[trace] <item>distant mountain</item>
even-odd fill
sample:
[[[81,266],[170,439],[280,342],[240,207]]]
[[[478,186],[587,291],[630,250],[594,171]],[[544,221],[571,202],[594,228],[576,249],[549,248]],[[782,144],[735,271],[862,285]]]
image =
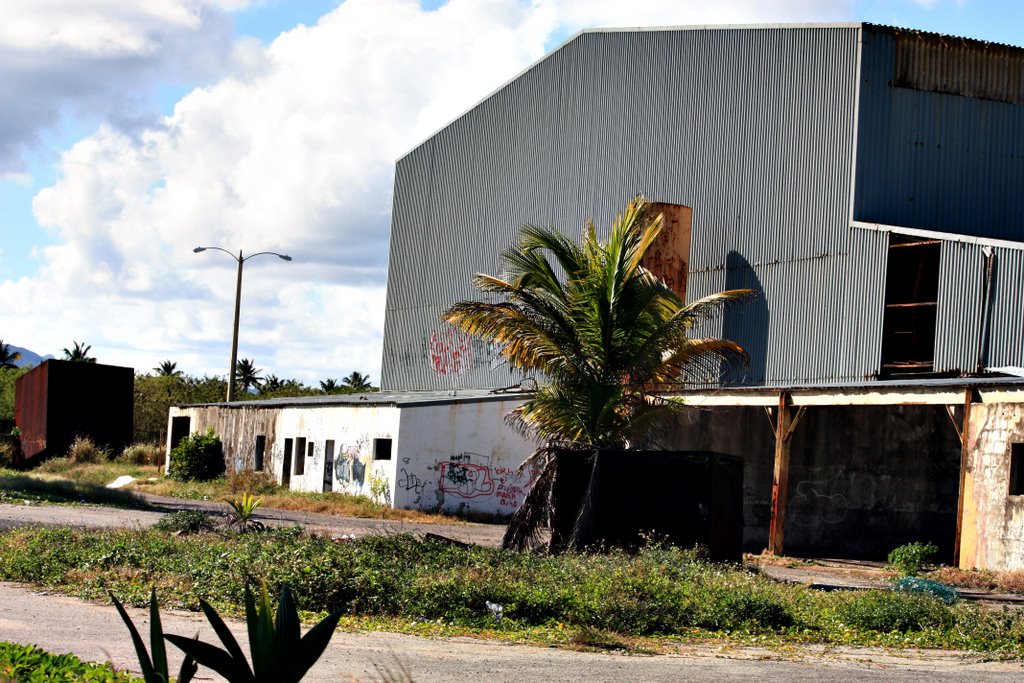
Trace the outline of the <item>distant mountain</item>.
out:
[[[44,360],[53,359],[53,355],[42,356],[28,349],[10,344],[9,347],[13,352],[21,353],[21,357],[16,363],[19,367],[30,366],[35,366],[39,364]]]

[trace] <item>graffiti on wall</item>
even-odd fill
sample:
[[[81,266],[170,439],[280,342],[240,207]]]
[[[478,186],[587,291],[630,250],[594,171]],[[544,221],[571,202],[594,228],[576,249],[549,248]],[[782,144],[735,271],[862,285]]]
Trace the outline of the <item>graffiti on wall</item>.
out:
[[[520,505],[528,490],[533,473],[518,474],[515,469],[499,466],[491,466],[489,456],[465,452],[454,456],[437,464],[438,480],[437,488],[440,495],[449,495],[464,499],[492,498],[500,508],[511,512]]]
[[[798,482],[795,494],[790,501],[787,512],[787,519],[798,525],[838,524],[846,518],[848,509],[846,497],[837,490],[843,473],[842,468],[829,480],[809,480]]]
[[[341,445],[334,462],[335,480],[342,486],[342,490],[351,491],[358,491],[362,489],[366,481],[366,473],[368,456],[363,454],[361,444],[351,445]]]
[[[472,348],[473,338],[454,329],[435,329],[431,334],[427,342],[429,363],[433,373],[441,375],[459,375],[470,372],[473,366]]]

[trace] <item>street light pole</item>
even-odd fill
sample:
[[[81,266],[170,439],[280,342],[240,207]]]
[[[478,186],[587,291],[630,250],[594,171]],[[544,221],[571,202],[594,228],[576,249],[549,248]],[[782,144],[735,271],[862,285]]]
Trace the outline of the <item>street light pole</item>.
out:
[[[208,250],[215,250],[224,252],[237,261],[237,272],[232,341],[230,367],[226,401],[230,403],[235,400],[235,386],[240,314],[240,307],[243,267],[246,260],[262,255],[274,255],[286,261],[291,261],[293,257],[275,252],[259,252],[245,257],[240,249],[236,257],[231,251],[215,246],[197,246],[193,251],[199,253]]]

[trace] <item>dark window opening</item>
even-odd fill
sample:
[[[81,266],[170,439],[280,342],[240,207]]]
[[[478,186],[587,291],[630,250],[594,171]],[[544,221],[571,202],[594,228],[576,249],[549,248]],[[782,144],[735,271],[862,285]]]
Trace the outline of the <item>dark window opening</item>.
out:
[[[262,471],[264,468],[264,462],[266,439],[265,435],[257,435],[255,443],[254,462],[254,471]]]
[[[322,488],[323,493],[332,491],[333,487],[334,457],[334,453],[335,441],[326,439],[324,447],[324,472]]]
[[[663,228],[657,239],[645,255],[640,264],[668,285],[681,299],[685,302],[688,274],[688,264],[690,253],[692,209],[686,206],[668,203],[652,202],[650,210],[652,215],[662,214],[663,220]]]
[[[305,463],[305,459],[303,456],[306,450],[306,439],[302,437],[298,437],[295,441],[296,442],[293,474],[296,475],[304,475]]]
[[[1014,496],[1019,496],[1024,495],[1024,443],[1011,443],[1010,462],[1009,495]]]
[[[882,341],[882,374],[887,376],[933,372],[936,322],[941,244],[939,240],[925,239],[892,233],[890,237],[888,256]]]
[[[282,486],[289,487],[292,468],[293,440],[290,438],[286,438],[284,444],[283,462],[282,471]]]
[[[177,447],[182,439],[189,435],[191,428],[191,418],[187,416],[172,417],[170,444],[172,450]]]
[[[373,460],[391,460],[392,456],[392,440],[389,438],[374,438],[373,455]]]

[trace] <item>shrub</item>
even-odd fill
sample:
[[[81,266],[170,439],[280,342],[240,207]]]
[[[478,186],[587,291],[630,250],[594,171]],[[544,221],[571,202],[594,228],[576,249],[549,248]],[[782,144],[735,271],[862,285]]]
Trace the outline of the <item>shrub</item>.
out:
[[[221,441],[212,428],[205,434],[196,434],[185,437],[179,443],[170,453],[169,475],[173,478],[183,481],[208,481],[224,473],[225,467]]]
[[[144,443],[134,443],[125,448],[123,452],[117,458],[117,462],[122,464],[139,465],[156,465],[161,463],[163,459],[163,450],[158,444]]]
[[[184,535],[213,531],[216,527],[213,519],[207,512],[200,510],[181,510],[164,516],[153,525],[153,529]]]
[[[943,603],[933,597],[899,592],[875,591],[868,591],[852,597],[849,601],[839,607],[838,612],[840,616],[846,623],[859,628],[885,633],[896,631],[901,632],[918,631],[930,628],[949,628],[953,622],[953,614]]]
[[[69,450],[68,457],[72,462],[80,464],[87,463],[98,463],[109,458],[109,452],[97,446],[92,439],[86,436],[77,436]]]
[[[275,492],[278,488],[277,482],[270,473],[263,471],[255,471],[251,469],[246,469],[229,474],[226,482],[227,490],[232,493],[270,494]]]
[[[891,567],[899,572],[903,576],[916,576],[921,572],[922,566],[930,561],[933,556],[937,553],[938,549],[934,544],[915,542],[898,547],[890,552],[887,559]]]
[[[14,454],[14,446],[11,444],[0,440],[0,468],[8,468],[12,465]]]

